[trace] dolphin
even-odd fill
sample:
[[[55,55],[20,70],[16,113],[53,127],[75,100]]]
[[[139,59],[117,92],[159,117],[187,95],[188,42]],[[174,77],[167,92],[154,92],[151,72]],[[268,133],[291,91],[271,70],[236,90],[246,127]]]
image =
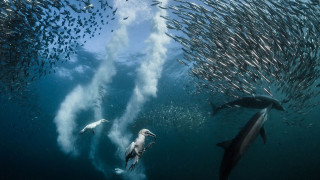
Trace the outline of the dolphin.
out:
[[[225,152],[221,163],[220,170],[220,180],[227,180],[230,173],[233,168],[241,158],[246,151],[259,134],[260,134],[263,139],[264,143],[266,143],[266,138],[265,131],[263,126],[265,122],[267,119],[267,115],[272,107],[272,105],[269,105],[268,107],[261,110],[254,115],[246,124],[243,128],[238,134],[235,138],[229,141],[222,142],[217,144],[217,146],[224,148]]]
[[[145,137],[147,136],[151,136],[155,138],[157,136],[147,129],[143,129],[139,131],[138,136],[135,141],[134,143],[133,141],[127,149],[125,155],[125,162],[126,160],[125,168],[127,167],[127,163],[129,160],[134,158],[134,162],[132,164],[129,169],[130,170],[132,171],[137,164],[143,153],[150,147],[151,147],[154,142],[149,143],[146,147],[144,147],[145,143]]]
[[[271,104],[273,104],[273,106],[272,107],[278,110],[284,111],[284,109],[279,101],[271,97],[263,95],[256,95],[254,96],[250,96],[241,98],[222,105],[218,107],[214,107],[214,106],[211,102],[211,104],[213,108],[213,114],[215,114],[220,110],[226,108],[235,106],[239,106],[243,107],[250,108],[262,109],[267,107]]]
[[[82,134],[88,131],[90,131],[94,134],[95,134],[94,132],[94,128],[95,128],[101,124],[105,122],[109,122],[109,121],[105,119],[100,119],[102,120],[99,120],[95,122],[89,124],[84,127],[79,133],[80,134]]]

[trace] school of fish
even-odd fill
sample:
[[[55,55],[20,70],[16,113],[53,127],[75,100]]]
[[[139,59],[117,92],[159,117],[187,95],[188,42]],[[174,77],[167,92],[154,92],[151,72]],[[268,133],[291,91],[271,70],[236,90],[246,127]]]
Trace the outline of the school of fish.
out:
[[[294,111],[301,114],[306,114],[319,104],[315,99],[320,93],[319,85],[320,69],[320,25],[319,21],[320,13],[320,1],[310,0],[305,1],[299,0],[198,0],[193,2],[178,0],[173,0],[174,4],[163,8],[160,1],[153,0],[151,5],[170,10],[172,16],[162,17],[167,20],[167,27],[176,33],[166,33],[170,37],[183,46],[184,59],[178,61],[190,68],[190,72],[201,90],[209,90],[213,95],[226,95],[234,100],[214,108],[216,112],[224,109],[241,106],[247,108],[262,109],[250,118],[242,130],[231,140],[216,144],[225,150],[220,169],[220,180],[227,180],[232,170],[259,134],[266,144],[266,135],[264,127],[271,109],[276,109],[282,112],[290,112]],[[109,5],[107,1],[99,0],[95,3],[86,0],[1,0],[0,7],[0,92],[19,90],[34,79],[54,72],[58,62],[64,62],[71,59],[71,55],[76,54],[76,49],[84,44],[81,40],[87,37],[92,38],[108,23],[107,19],[114,20],[117,9]],[[129,170],[133,170],[142,155],[154,142],[145,147],[145,136],[157,136],[147,129],[142,129],[139,133],[137,139],[128,147],[125,157],[126,166],[129,159],[135,159]],[[109,121],[102,119],[87,125],[79,133],[90,131],[94,134],[94,128]],[[125,171],[115,167],[115,173],[121,174]]]
[[[251,118],[234,138],[217,144],[225,150],[220,167],[220,180],[227,180],[233,169],[255,139],[260,134],[266,144],[266,136],[264,124],[267,120],[269,112],[272,108],[279,110],[287,116],[293,112],[302,115],[306,115],[319,104],[316,98],[320,92],[319,88],[320,64],[319,58],[320,30],[319,18],[320,14],[320,6],[319,1],[283,0],[285,1],[267,0],[200,0],[191,2],[175,0],[175,4],[165,8],[171,11],[171,16],[164,17],[167,21],[167,27],[176,33],[166,34],[183,46],[184,59],[178,61],[190,68],[190,73],[194,78],[200,90],[209,90],[214,98],[223,96],[228,97],[233,100],[218,106],[211,102],[213,109],[213,115],[224,108],[240,107],[262,109],[255,114]],[[223,97],[225,102],[229,99]]]
[[[172,30],[167,35],[183,46],[184,56],[179,62],[190,67],[190,71],[200,89],[211,91],[213,96],[217,94],[217,96],[225,95],[232,99],[250,95],[263,94],[268,95],[280,100],[282,104],[286,106],[287,112],[296,112],[300,114],[306,114],[320,103],[313,99],[320,94],[319,83],[320,70],[319,62],[320,26],[319,22],[320,12],[319,1],[307,1],[295,0],[291,1],[261,0],[198,0],[193,2],[174,0],[174,5],[165,8],[170,9],[171,15],[163,18],[168,20],[167,27]]]
[[[32,81],[48,74],[54,73],[58,63],[62,63],[68,61],[86,41],[86,39],[99,35],[104,26],[115,19],[117,9],[108,4],[107,0],[18,0],[0,0],[0,84],[0,93],[7,93],[20,92]]]

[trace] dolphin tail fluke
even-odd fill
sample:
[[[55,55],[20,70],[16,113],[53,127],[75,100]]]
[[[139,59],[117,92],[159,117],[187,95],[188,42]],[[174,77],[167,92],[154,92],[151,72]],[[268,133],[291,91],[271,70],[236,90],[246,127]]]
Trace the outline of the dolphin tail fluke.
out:
[[[260,134],[264,142],[265,145],[266,143],[266,135],[264,127],[262,127],[260,131]]]
[[[229,141],[225,141],[217,144],[216,145],[225,149],[223,150],[225,150],[229,147],[232,142],[232,140],[227,140]]]

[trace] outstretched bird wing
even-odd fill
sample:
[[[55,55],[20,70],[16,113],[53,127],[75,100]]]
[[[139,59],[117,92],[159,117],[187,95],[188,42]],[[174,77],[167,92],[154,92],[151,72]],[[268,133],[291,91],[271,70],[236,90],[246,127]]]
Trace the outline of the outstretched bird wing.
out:
[[[125,167],[126,169],[127,163],[129,160],[129,159],[133,157],[133,155],[135,144],[133,141],[131,144],[127,149],[125,155],[126,162]]]
[[[128,148],[127,149],[125,155],[126,156],[130,155],[133,151],[134,150],[135,142],[132,142]]]

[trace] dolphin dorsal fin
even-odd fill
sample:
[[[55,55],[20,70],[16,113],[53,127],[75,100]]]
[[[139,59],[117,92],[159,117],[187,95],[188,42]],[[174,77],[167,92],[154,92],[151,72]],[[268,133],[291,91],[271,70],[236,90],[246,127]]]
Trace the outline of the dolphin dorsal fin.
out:
[[[231,145],[232,141],[233,140],[227,140],[229,141],[225,141],[217,144],[216,145],[225,149],[225,150]]]
[[[265,145],[266,143],[266,135],[265,131],[264,126],[262,126],[260,132],[260,134],[264,142]]]

